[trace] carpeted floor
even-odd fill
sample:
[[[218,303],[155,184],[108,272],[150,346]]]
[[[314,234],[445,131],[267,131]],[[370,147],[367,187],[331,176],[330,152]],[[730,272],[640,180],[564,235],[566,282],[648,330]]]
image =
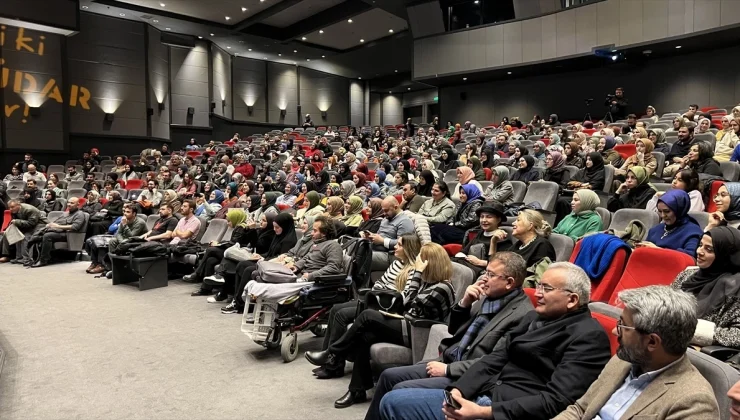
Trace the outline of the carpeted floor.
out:
[[[7,264],[0,265],[0,345],[8,352],[0,380],[0,419],[158,419],[362,419],[368,404],[361,404],[338,411],[332,403],[346,391],[349,378],[318,380],[310,374],[313,367],[303,358],[302,351],[319,349],[321,340],[308,333],[299,334],[301,353],[296,361],[284,364],[278,350],[265,350],[240,332],[241,315],[222,315],[219,304],[207,304],[204,297],[190,297],[195,285],[172,280],[168,287],[141,292],[133,286],[112,286],[109,279],[97,279],[83,272],[88,263],[66,263],[38,269],[29,269]]]

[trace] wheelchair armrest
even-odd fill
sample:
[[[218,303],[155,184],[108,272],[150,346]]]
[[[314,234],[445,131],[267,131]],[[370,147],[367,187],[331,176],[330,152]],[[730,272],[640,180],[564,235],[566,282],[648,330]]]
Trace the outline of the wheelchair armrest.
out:
[[[339,274],[335,275],[331,275],[319,276],[313,279],[314,283],[322,285],[339,285],[343,283],[347,277],[345,274]]]
[[[425,319],[409,319],[409,323],[415,328],[430,328],[434,325],[439,324],[445,324],[442,322]]]
[[[706,346],[701,348],[701,352],[708,355],[720,360],[724,361],[735,355],[740,352],[739,349],[716,345],[712,345],[710,346]]]

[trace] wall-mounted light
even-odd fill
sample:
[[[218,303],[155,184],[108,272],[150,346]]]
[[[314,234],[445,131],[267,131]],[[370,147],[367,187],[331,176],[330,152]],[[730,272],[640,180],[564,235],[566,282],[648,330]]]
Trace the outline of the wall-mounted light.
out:
[[[114,118],[114,114],[112,113],[105,113],[104,121],[105,120],[107,122],[113,122]]]
[[[165,106],[164,102],[160,102],[159,104],[158,102],[158,107],[159,111],[163,111],[165,110]]]
[[[40,116],[40,107],[29,107],[29,112],[30,116],[34,116],[35,117]]]
[[[253,114],[254,107],[252,105],[248,105],[247,108],[248,114],[251,115]]]
[[[222,99],[221,104],[222,104],[222,108],[224,108],[226,105],[226,100],[224,99]]]
[[[285,117],[286,115],[286,109],[281,109],[280,112],[281,117]]]
[[[189,116],[193,116],[194,114],[194,107],[188,107],[187,112],[187,113]]]
[[[327,118],[327,111],[321,111],[321,117],[323,118]]]

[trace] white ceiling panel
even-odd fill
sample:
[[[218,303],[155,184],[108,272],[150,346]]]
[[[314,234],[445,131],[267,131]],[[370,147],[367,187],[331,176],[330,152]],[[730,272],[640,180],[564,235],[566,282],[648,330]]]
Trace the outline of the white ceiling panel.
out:
[[[307,39],[297,38],[301,41],[322,46],[343,50],[362,45],[361,39],[366,43],[391,35],[390,29],[395,33],[407,29],[407,22],[400,18],[381,9],[376,8],[351,18],[352,24],[345,20],[321,29],[322,33],[318,30],[304,36]]]
[[[262,1],[258,0],[118,0],[122,2],[156,10],[160,10],[224,24],[234,24],[280,2],[282,0],[266,0]],[[228,20],[224,19],[227,15],[231,18]],[[246,11],[241,10],[246,7]],[[164,8],[161,4],[165,4]]]
[[[346,0],[303,0],[295,5],[264,20],[261,22],[269,25],[283,28],[287,27],[308,17],[316,15],[318,13],[340,4]]]

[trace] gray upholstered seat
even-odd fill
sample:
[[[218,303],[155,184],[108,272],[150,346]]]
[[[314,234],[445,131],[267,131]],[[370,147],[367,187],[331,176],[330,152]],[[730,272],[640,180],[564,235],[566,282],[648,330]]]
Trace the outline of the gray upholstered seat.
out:
[[[573,239],[565,235],[555,233],[551,233],[548,239],[553,246],[555,250],[556,254],[556,261],[568,261],[570,257],[575,246]]]
[[[646,230],[651,228],[659,223],[658,215],[652,211],[644,209],[621,209],[614,213],[608,229],[620,230],[624,230],[631,221],[636,219],[641,221],[645,224]]]

